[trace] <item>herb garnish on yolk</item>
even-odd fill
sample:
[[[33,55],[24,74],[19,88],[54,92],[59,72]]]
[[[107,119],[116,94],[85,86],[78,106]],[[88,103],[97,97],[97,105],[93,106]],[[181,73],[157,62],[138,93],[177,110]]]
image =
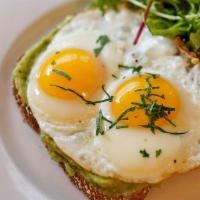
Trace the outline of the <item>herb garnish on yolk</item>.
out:
[[[102,87],[103,92],[106,94],[107,98],[106,98],[102,100],[98,100],[94,101],[88,100],[82,95],[75,91],[75,90],[68,88],[63,87],[58,85],[52,84],[50,84],[51,87],[55,87],[60,89],[66,92],[69,92],[75,95],[81,99],[86,102],[86,104],[90,105],[94,105],[99,104],[105,102],[112,102],[113,98],[113,96],[110,96],[107,92],[104,87],[104,84]]]
[[[165,130],[160,126],[166,123],[175,127],[177,126],[172,122],[172,118],[176,109],[166,105],[162,102],[174,102],[176,106],[178,106],[179,101],[176,92],[169,83],[161,78],[158,74],[153,74],[147,73],[149,74],[141,75],[137,78],[136,76],[134,80],[127,80],[132,84],[134,83],[130,81],[141,81],[144,79],[146,87],[144,87],[130,91],[130,97],[125,96],[125,97],[122,101],[114,96],[112,104],[116,104],[114,109],[118,111],[125,106],[120,104],[126,103],[127,98],[133,98],[135,94],[140,101],[132,101],[129,99],[127,100],[131,101],[130,107],[128,107],[119,114],[115,121],[110,121],[104,117],[101,110],[97,119],[97,130],[96,134],[99,135],[99,134],[103,135],[105,131],[104,130],[104,124],[103,126],[104,120],[110,124],[108,129],[116,128],[117,129],[126,128],[130,128],[132,125],[132,123],[136,126],[150,129],[153,134],[157,131],[164,133],[167,133],[175,135],[180,135],[188,133],[186,132],[173,132]],[[160,93],[160,86],[164,87],[166,91],[167,89],[171,90],[170,95],[173,93],[173,96],[167,96],[170,94],[165,95]],[[156,80],[159,85],[153,85],[155,80]],[[161,153],[160,151],[156,153],[157,157]],[[133,112],[137,112],[138,117],[134,115],[137,115]],[[176,102],[173,101],[176,97]],[[122,94],[121,91],[118,93]],[[138,121],[137,117],[140,119]],[[144,122],[144,124],[141,123]]]
[[[55,73],[56,73],[68,79],[69,80],[73,79],[72,78],[70,75],[65,72],[58,69],[53,68],[55,69],[51,70]]]
[[[138,126],[150,129],[155,135],[156,130],[163,133],[167,133],[177,135],[185,134],[188,132],[173,132],[165,130],[160,126],[167,123],[175,127],[177,126],[172,122],[172,117],[176,109],[172,107],[162,104],[167,102],[170,100],[174,105],[178,106],[179,102],[176,92],[170,84],[166,81],[162,79],[159,75],[155,74],[146,74],[135,78],[128,80],[121,87],[117,92],[116,96],[114,98],[112,105],[112,109],[115,116],[118,116],[116,120],[108,127],[111,129],[117,125],[129,125],[133,127]],[[166,99],[164,94],[160,93],[163,88],[166,90],[171,90]],[[142,88],[137,89],[137,84],[141,84]],[[130,119],[127,121],[123,121],[126,116]],[[119,114],[117,113],[124,108],[127,108]],[[130,101],[132,106],[128,106]],[[155,81],[159,86],[154,84]],[[135,99],[133,102],[131,98]],[[173,101],[176,99],[176,102]],[[170,95],[173,94],[173,96]]]

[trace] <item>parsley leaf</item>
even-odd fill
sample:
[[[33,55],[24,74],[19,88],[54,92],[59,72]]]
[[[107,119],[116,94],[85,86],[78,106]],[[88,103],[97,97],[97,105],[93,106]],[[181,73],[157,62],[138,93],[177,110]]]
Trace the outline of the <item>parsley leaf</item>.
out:
[[[150,156],[148,152],[144,149],[145,150],[140,150],[140,155],[141,153],[144,158],[149,158]]]
[[[158,149],[157,151],[156,149],[156,158],[158,158],[161,154],[162,153],[162,149]]]
[[[95,49],[94,48],[94,52],[95,54],[97,58],[101,52],[105,46],[105,45],[109,43],[110,41],[109,37],[106,35],[102,35],[97,39],[96,43],[101,45],[99,46],[101,47],[99,47]]]

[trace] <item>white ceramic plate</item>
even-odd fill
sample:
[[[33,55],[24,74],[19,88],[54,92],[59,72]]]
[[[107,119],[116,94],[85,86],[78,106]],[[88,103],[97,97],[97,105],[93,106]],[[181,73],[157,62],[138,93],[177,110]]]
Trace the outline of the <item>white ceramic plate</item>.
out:
[[[11,74],[16,62],[17,58],[21,56],[29,46],[39,39],[43,35],[56,24],[64,19],[65,15],[74,13],[79,11],[84,7],[86,0],[76,0],[72,1],[60,0],[55,1],[53,0],[5,0],[7,1],[0,0],[0,22],[1,26],[0,37],[0,124],[0,199],[11,200],[84,200],[86,199],[69,181],[65,174],[57,165],[54,161],[51,161],[45,149],[41,143],[39,137],[23,122],[12,95],[11,86]],[[177,175],[162,183],[160,187],[152,189],[146,200],[200,200],[200,170],[196,170],[183,175]]]

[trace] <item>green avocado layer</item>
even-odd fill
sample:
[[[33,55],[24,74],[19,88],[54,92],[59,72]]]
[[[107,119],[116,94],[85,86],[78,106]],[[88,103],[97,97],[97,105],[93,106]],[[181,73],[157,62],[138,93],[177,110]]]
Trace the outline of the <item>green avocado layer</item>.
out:
[[[110,178],[106,178],[101,176],[95,175],[95,174],[91,172],[86,170],[80,166],[70,158],[63,153],[57,146],[51,137],[46,134],[41,134],[41,138],[43,142],[47,148],[50,156],[51,156],[51,158],[59,163],[64,163],[64,167],[66,172],[67,172],[68,176],[73,176],[76,174],[74,173],[79,173],[89,184],[95,187],[101,188],[102,191],[107,195],[117,197],[121,195],[127,196],[141,190],[142,189],[149,186],[147,184],[143,184],[127,183],[124,182],[116,179]]]
[[[65,170],[69,176],[73,176],[76,173],[78,173],[85,178],[88,183],[93,186],[101,189],[105,194],[113,197],[117,197],[121,195],[128,195],[140,190],[150,185],[146,184],[141,184],[129,183],[123,182],[119,180],[111,178],[107,178],[100,176],[88,171],[81,167],[70,158],[63,153],[56,145],[54,141],[46,134],[41,134],[42,140],[46,146],[52,159],[58,162],[64,163]],[[68,17],[64,22],[53,30],[38,43],[26,52],[20,61],[18,62],[16,67],[13,72],[13,81],[16,88],[20,97],[22,102],[25,106],[28,105],[27,96],[27,81],[32,67],[40,54],[45,51],[45,50],[51,42],[53,38],[56,34],[63,26],[71,21],[72,17]]]

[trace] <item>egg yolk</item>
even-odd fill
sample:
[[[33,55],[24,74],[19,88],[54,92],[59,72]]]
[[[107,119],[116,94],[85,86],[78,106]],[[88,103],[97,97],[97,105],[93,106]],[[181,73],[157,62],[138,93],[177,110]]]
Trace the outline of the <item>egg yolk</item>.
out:
[[[79,97],[71,92],[67,91],[55,86],[59,86],[64,88],[73,90],[87,99],[90,99],[94,97],[102,87],[105,75],[104,69],[101,63],[90,53],[84,50],[78,49],[68,49],[58,52],[57,52],[49,57],[42,65],[39,72],[38,78],[38,82],[40,87],[44,92],[53,97],[61,99],[66,99],[71,100],[76,99],[80,99]]]
[[[119,86],[115,92],[114,97],[112,104],[112,112],[115,118],[118,118],[123,112],[129,108],[134,106],[131,102],[141,103],[141,95],[146,95],[144,89],[148,87],[147,79],[148,75],[140,75],[142,76],[137,76],[125,81]],[[180,99],[178,94],[175,88],[166,80],[160,77],[156,77],[158,78],[151,79],[150,84],[151,82],[152,87],[156,87],[158,89],[152,89],[152,93],[156,95],[164,95],[164,99],[156,96],[151,96],[150,99],[157,102],[157,104],[162,105],[168,107],[175,108],[175,111],[171,112],[168,116],[169,120],[173,120],[175,116],[176,116],[180,106]],[[127,120],[122,120],[118,123],[130,127],[137,127],[142,125],[146,125],[149,123],[149,119],[144,110],[142,109],[137,109],[132,112],[129,112],[126,116]],[[165,119],[161,118],[156,121],[156,125],[159,126],[166,125],[164,124],[168,123]]]

